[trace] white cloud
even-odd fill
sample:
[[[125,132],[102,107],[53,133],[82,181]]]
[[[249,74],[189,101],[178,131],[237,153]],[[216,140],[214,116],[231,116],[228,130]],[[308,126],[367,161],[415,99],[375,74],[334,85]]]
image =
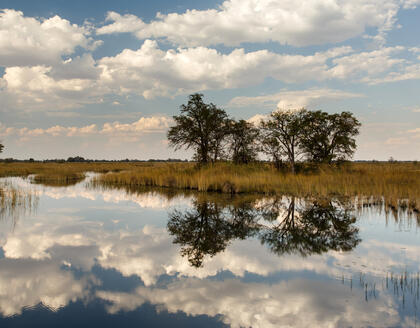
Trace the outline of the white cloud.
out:
[[[292,83],[310,80],[322,80],[329,77],[327,61],[332,58],[343,55],[352,51],[350,47],[333,48],[325,52],[320,52],[310,56],[278,54],[265,50],[246,53],[243,49],[236,49],[228,54],[222,54],[215,50],[203,47],[182,49],[164,51],[159,49],[156,41],[146,40],[140,49],[135,51],[126,49],[114,57],[106,57],[99,60],[98,66],[103,69],[101,81],[106,87],[120,93],[140,93],[146,98],[157,96],[167,96],[209,89],[235,88],[259,83],[269,76],[288,83]]]
[[[87,49],[94,49],[101,42],[95,41],[89,36],[90,33],[89,28],[72,24],[67,20],[63,19],[59,16],[55,16],[48,19],[38,19],[31,17],[25,17],[22,12],[11,9],[0,10],[0,66],[22,66],[45,65],[60,62],[62,55],[69,55],[73,53],[78,46]]]
[[[390,73],[383,77],[375,78],[370,79],[369,83],[374,84],[385,83],[389,83],[408,80],[416,80],[420,79],[420,63],[413,63],[411,64],[405,65],[401,70],[397,71],[390,72]]]
[[[364,34],[369,27],[377,30],[377,34],[373,38],[383,43],[387,31],[393,28],[396,22],[396,16],[401,7],[408,8],[414,8],[417,4],[417,0],[400,1],[394,0],[377,1],[373,0],[357,0],[353,1],[337,0],[307,0],[298,2],[290,0],[283,1],[263,0],[226,0],[218,9],[200,10],[187,10],[184,14],[172,13],[165,15],[158,13],[156,20],[146,23],[134,15],[120,15],[114,12],[108,12],[107,21],[112,23],[97,29],[97,34],[103,34],[129,32],[134,33],[139,39],[156,38],[164,38],[172,43],[187,46],[206,46],[220,44],[235,46],[247,42],[266,42],[271,41],[298,46],[316,45],[341,42]]]
[[[256,106],[267,107],[273,109],[275,107],[279,109],[302,108],[302,107],[309,108],[315,107],[328,102],[351,98],[364,97],[362,94],[353,93],[344,91],[324,88],[325,89],[293,90],[295,91],[284,90],[278,93],[274,94],[252,97],[234,97],[228,104],[228,106],[233,107]]]
[[[104,57],[95,62],[90,54],[59,62],[51,66],[7,67],[0,83],[2,100],[6,107],[29,110],[51,110],[75,108],[94,103],[108,102],[107,97],[115,101],[115,95],[139,94],[148,99],[159,96],[169,97],[206,90],[238,88],[259,84],[269,77],[290,84],[311,81],[322,81],[334,79],[374,84],[391,78],[395,80],[412,79],[420,77],[418,65],[393,56],[404,51],[404,47],[392,47],[368,52],[354,53],[353,49],[347,46],[329,49],[323,52],[317,52],[312,55],[296,55],[280,54],[264,50],[247,52],[243,49],[236,49],[226,54],[204,47],[161,50],[156,41],[146,40],[138,50],[125,49],[114,57]],[[315,104],[319,101],[352,96],[344,91],[325,89],[319,89],[310,95],[288,95],[284,101],[278,100],[280,106]],[[270,96],[252,99],[247,97],[237,98],[232,104],[238,104],[242,101],[272,102]]]
[[[73,78],[69,76],[82,71],[85,66],[77,67],[72,74],[71,71],[74,67],[71,63],[59,65],[54,69],[49,66],[15,67],[6,67],[4,76],[0,80],[0,85],[3,85],[2,94],[5,103],[12,107],[27,110],[65,109],[79,107],[86,104],[98,102],[103,93],[98,86],[95,80],[86,79],[87,75]],[[92,74],[87,69],[83,74]],[[59,78],[67,74],[69,78]],[[67,69],[67,65],[73,66]],[[58,78],[53,78],[55,74]]]
[[[78,136],[106,135],[112,137],[124,135],[137,135],[147,133],[159,132],[161,133],[166,131],[172,122],[172,119],[166,116],[154,116],[150,117],[142,117],[138,120],[132,123],[123,124],[118,122],[104,123],[103,128],[98,128],[96,124],[93,124],[81,127],[66,127],[58,125],[46,129],[38,128],[35,129],[6,127],[0,123],[0,136],[6,137],[11,136],[29,137],[46,136],[65,136],[69,137]]]
[[[252,118],[247,119],[247,122],[251,123],[257,126],[261,123],[261,121],[265,120],[267,117],[267,115],[257,114],[251,117]]]
[[[96,33],[100,35],[103,34],[121,33],[134,32],[141,30],[146,24],[140,19],[137,16],[129,14],[121,15],[115,12],[110,11],[112,12],[108,12],[106,20],[108,22],[113,22],[112,24],[108,25],[102,27],[97,29]]]
[[[341,57],[335,58],[332,60],[333,66],[330,70],[331,78],[346,79],[361,79],[365,82],[370,82],[372,77],[385,72],[399,64],[404,64],[406,60],[398,58],[393,58],[392,55],[402,52],[405,47],[398,46],[394,47],[382,48],[374,51],[357,53]]]

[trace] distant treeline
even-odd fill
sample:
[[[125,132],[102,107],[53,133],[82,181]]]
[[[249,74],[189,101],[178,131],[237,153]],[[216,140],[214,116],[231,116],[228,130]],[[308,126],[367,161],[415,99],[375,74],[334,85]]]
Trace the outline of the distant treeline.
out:
[[[66,159],[55,159],[35,160],[32,158],[23,160],[11,158],[0,159],[0,162],[5,163],[21,162],[22,163],[30,163],[34,162],[41,163],[109,163],[140,162],[188,162],[188,159],[174,159],[170,158],[166,159],[150,159],[146,160],[132,159],[110,160],[102,159],[86,159],[77,155],[76,157],[70,157]]]

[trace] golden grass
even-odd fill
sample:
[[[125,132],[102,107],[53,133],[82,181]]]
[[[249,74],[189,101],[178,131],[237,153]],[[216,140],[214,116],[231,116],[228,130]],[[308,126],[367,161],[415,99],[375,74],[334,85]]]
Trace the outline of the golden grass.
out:
[[[86,176],[85,173],[80,172],[64,171],[65,172],[60,172],[44,173],[35,175],[31,182],[35,183],[40,184],[47,186],[51,186],[56,187],[73,185],[79,182],[84,180]]]
[[[86,172],[104,173],[107,172],[117,172],[134,168],[138,165],[153,165],[150,163],[125,163],[123,162],[107,163],[43,163],[0,163],[0,177],[16,176],[25,177],[30,175],[34,175],[32,182],[50,186],[64,186],[74,184],[84,179]]]
[[[249,165],[235,165],[231,163],[219,163],[199,168],[193,163],[132,163],[116,162],[114,163],[0,163],[0,176],[26,176],[34,174],[34,182],[52,185],[62,185],[74,183],[83,179],[85,172],[107,173],[99,176],[93,182],[96,186],[121,187],[132,189],[147,186],[200,191],[212,191],[235,194],[240,193],[253,193],[287,195],[292,195],[300,197],[349,197],[372,198],[376,202],[384,202],[393,206],[401,205],[418,210],[420,205],[420,163],[349,163],[338,166],[321,166],[314,170],[294,175],[286,172],[279,172],[268,164],[260,163]]]
[[[28,190],[22,190],[17,188],[6,182],[2,182],[0,185],[0,220],[6,218],[11,218],[14,226],[15,225],[19,217],[26,212],[30,212],[36,208],[38,201],[38,197],[36,193],[32,191]]]
[[[337,167],[327,166],[321,166],[315,171],[293,175],[289,173],[280,173],[267,164],[259,164],[239,166],[228,163],[224,163],[198,168],[191,163],[180,163],[176,164],[144,167],[140,166],[127,171],[102,175],[93,180],[95,184],[109,186],[148,186],[187,189],[202,191],[214,191],[228,193],[254,193],[292,195],[303,197],[351,197],[358,196],[362,198],[371,197],[377,198],[384,197],[389,203],[401,201],[408,202],[409,206],[417,208],[420,203],[420,165],[411,163],[348,163]]]
[[[119,171],[129,169],[131,169],[137,165],[137,163],[123,163],[121,162],[111,163],[42,163],[34,162],[36,163],[0,163],[0,177],[15,176],[20,176],[24,177],[32,174],[50,176],[63,176],[76,173],[93,172],[102,173],[112,171]]]

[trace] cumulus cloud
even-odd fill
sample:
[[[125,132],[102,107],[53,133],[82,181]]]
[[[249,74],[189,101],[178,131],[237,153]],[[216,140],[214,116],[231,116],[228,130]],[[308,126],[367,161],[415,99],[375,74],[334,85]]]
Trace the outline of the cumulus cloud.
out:
[[[242,96],[233,98],[228,104],[229,107],[233,107],[256,106],[281,109],[302,108],[302,107],[311,108],[328,102],[351,98],[364,97],[364,95],[356,93],[347,92],[339,90],[325,88],[323,89],[293,90],[283,90],[275,94],[251,97]]]
[[[95,61],[89,54],[59,62],[52,66],[41,65],[28,67],[7,67],[4,75],[0,80],[0,86],[3,103],[11,107],[35,110],[47,109],[51,110],[79,107],[87,104],[104,102],[107,96],[137,94],[147,99],[159,96],[169,97],[206,90],[240,88],[259,84],[269,77],[290,84],[312,81],[322,81],[334,79],[355,82],[378,83],[387,79],[399,80],[419,78],[418,64],[394,57],[407,49],[400,47],[391,47],[367,52],[355,53],[351,47],[346,46],[330,49],[310,55],[293,55],[276,53],[266,50],[247,52],[243,49],[237,49],[225,54],[213,49],[202,47],[161,50],[156,41],[146,40],[138,50],[125,49],[114,57],[104,57]],[[340,91],[343,98],[351,95],[337,89],[335,96],[328,91],[324,98],[339,97]],[[297,106],[310,100],[300,99]],[[271,101],[267,97],[255,101]],[[280,106],[287,106],[289,99]],[[234,99],[237,104],[241,99]]]
[[[99,60],[98,66],[104,70],[101,76],[102,82],[105,86],[121,93],[134,92],[141,92],[146,99],[155,96],[167,96],[209,89],[234,88],[257,84],[270,77],[289,83],[293,83],[311,80],[322,80],[329,77],[327,61],[338,56],[342,56],[352,51],[351,47],[343,47],[331,49],[325,52],[319,52],[309,56],[278,54],[265,50],[245,53],[244,49],[236,49],[228,54],[223,54],[213,49],[201,47],[162,51],[156,41],[146,40],[140,49],[134,51],[126,49],[114,57],[106,57]]]
[[[102,128],[98,128],[96,124],[93,124],[80,127],[66,127],[58,125],[48,128],[43,129],[41,128],[31,129],[26,127],[22,128],[6,127],[0,123],[0,136],[8,137],[9,136],[31,137],[44,136],[65,136],[69,137],[78,136],[87,136],[98,135],[117,136],[134,134],[135,135],[149,133],[159,132],[161,133],[166,131],[172,122],[172,119],[166,116],[154,116],[150,117],[142,117],[138,120],[132,123],[123,124],[118,122],[104,123]]]
[[[11,9],[0,10],[0,66],[25,66],[46,65],[60,61],[62,56],[73,54],[77,47],[81,47],[87,49],[93,49],[100,44],[100,41],[94,41],[90,36],[90,29],[85,26],[80,26],[71,23],[67,20],[57,16],[46,19],[39,19],[31,17],[25,17],[22,12]]]
[[[389,83],[408,80],[416,80],[420,79],[420,63],[413,63],[406,65],[403,67],[398,71],[393,71],[383,77],[369,79],[369,84]]]
[[[368,27],[377,30],[376,34],[371,37],[382,43],[388,31],[395,26],[397,13],[402,7],[406,9],[413,8],[418,4],[418,0],[407,0],[403,1],[389,0],[379,2],[375,0],[364,1],[326,0],[307,0],[298,2],[290,0],[282,1],[264,0],[260,1],[250,0],[226,0],[218,9],[200,10],[187,10],[184,14],[172,13],[165,15],[158,13],[156,19],[148,23],[133,15],[128,14],[123,15],[113,12],[108,12],[107,21],[111,23],[96,30],[97,34],[104,34],[128,32],[134,33],[139,39],[156,38],[163,38],[174,44],[185,46],[206,46],[220,44],[235,46],[247,42],[266,42],[270,41],[297,46],[317,45],[341,42],[365,34]]]
[[[103,95],[103,91],[101,91],[95,80],[87,79],[85,74],[90,74],[94,71],[85,70],[82,77],[75,77],[75,74],[84,70],[85,66],[78,67],[72,74],[71,71],[74,66],[69,63],[57,66],[54,70],[51,66],[13,67],[6,67],[4,76],[0,79],[0,83],[3,87],[1,91],[5,101],[9,106],[26,110],[42,110],[49,109],[53,110],[79,107],[86,104],[100,102],[99,100]],[[66,65],[73,66],[67,69]],[[71,76],[64,78],[66,74]]]
[[[390,47],[372,51],[356,53],[333,59],[333,66],[330,71],[331,77],[333,78],[346,79],[353,78],[351,79],[359,78],[368,83],[371,77],[387,71],[397,65],[405,63],[405,59],[395,58],[391,56],[401,52],[405,49],[401,46],[396,47]]]

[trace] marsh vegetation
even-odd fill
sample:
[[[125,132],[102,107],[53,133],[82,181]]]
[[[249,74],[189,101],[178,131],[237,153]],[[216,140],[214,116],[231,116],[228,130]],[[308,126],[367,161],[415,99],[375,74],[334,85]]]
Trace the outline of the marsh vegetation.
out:
[[[0,220],[4,220],[6,219],[11,221],[13,226],[15,225],[19,218],[21,216],[25,214],[30,213],[36,209],[38,202],[38,196],[35,191],[17,187],[11,183],[7,181],[0,181]]]

